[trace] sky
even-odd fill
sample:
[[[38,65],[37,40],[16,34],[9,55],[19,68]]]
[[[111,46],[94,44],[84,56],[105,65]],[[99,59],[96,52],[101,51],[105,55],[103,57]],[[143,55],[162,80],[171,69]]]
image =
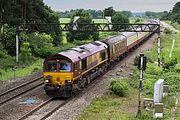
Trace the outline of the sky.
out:
[[[52,8],[53,10],[58,11],[62,11],[74,9],[81,8],[85,9],[89,9],[102,10],[108,7],[112,6],[115,10],[120,11],[125,10],[129,10],[133,12],[139,12],[152,11],[156,12],[165,11],[173,10],[172,9],[175,4],[175,3],[180,2],[180,0],[43,0],[45,3],[46,4]]]

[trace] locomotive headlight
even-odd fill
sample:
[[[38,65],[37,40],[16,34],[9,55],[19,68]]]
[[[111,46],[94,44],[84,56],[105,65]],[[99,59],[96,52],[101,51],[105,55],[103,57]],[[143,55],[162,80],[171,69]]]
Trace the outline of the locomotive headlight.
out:
[[[51,81],[46,79],[45,82],[45,83],[49,83]]]
[[[53,76],[47,75],[44,80],[45,83],[51,83],[52,77]]]

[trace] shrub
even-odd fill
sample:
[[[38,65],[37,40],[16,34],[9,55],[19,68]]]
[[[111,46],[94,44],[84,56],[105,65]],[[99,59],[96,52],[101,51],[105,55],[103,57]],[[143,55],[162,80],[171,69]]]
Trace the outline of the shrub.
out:
[[[136,56],[134,59],[134,66],[137,66],[139,61],[139,56]]]
[[[176,64],[178,63],[177,60],[177,58],[173,58],[165,60],[164,59],[163,57],[162,60],[163,66],[162,64],[163,70],[167,70],[174,69]]]
[[[5,70],[9,68],[12,68],[14,65],[15,59],[13,57],[9,56],[7,56],[7,57],[0,60],[0,66],[1,64],[0,68],[4,69]]]
[[[110,82],[110,85],[109,89],[116,95],[121,96],[125,96],[127,94],[128,90],[128,86],[126,82],[120,79],[116,79]]]
[[[145,80],[143,80],[143,89],[146,95],[153,95],[154,91],[154,84],[157,80],[158,79],[149,78]]]
[[[162,69],[155,64],[149,63],[147,65],[146,74],[152,75],[155,76],[153,75],[157,76],[160,76],[162,73]]]
[[[21,47],[20,59],[21,59],[23,63],[24,63],[30,59],[32,54],[31,53],[31,49],[29,47],[29,43],[28,42],[24,42]]]
[[[165,34],[172,34],[172,32],[169,28],[165,28],[164,31]]]

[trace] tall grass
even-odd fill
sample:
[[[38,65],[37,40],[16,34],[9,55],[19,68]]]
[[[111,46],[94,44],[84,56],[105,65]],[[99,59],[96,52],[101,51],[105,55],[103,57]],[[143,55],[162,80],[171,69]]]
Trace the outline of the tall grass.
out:
[[[161,68],[158,67],[157,64],[149,62],[147,64],[147,68],[145,72],[144,82],[144,86],[145,94],[153,95],[153,91],[154,83],[159,79],[163,79],[165,80],[165,84],[168,84],[170,88],[170,92],[171,94],[175,94],[175,92],[180,92],[180,74],[179,76],[180,67],[177,66],[166,71]],[[180,53],[179,55],[180,47],[180,33],[176,33],[178,34],[172,34],[162,35],[161,40],[161,61],[163,57],[165,62],[170,60],[171,59],[169,56],[170,52],[171,52],[173,38],[175,41],[175,45],[172,54],[172,58],[178,58],[177,59],[177,61],[180,62]],[[146,55],[149,61],[157,61],[157,43],[155,43],[155,47],[150,51],[148,51],[147,50]],[[132,82],[133,86],[137,87],[139,83],[137,82],[139,78],[139,73],[137,69],[136,70],[135,68]]]
[[[36,61],[31,65],[27,66],[23,68],[21,67],[22,68],[17,68],[15,71],[15,76],[17,77],[21,77],[29,75],[34,73],[37,72],[37,71],[42,69],[43,60],[41,59],[40,59]],[[12,69],[8,69],[6,70],[1,70],[0,72],[1,72],[0,76],[0,80],[6,80],[13,79],[14,77],[14,70]]]
[[[134,107],[134,103],[136,103],[138,95],[137,97],[137,95],[138,91],[135,89],[129,89],[130,95],[125,97],[120,97],[113,95],[107,95],[102,97],[96,98],[93,101],[83,112],[80,116],[74,119],[84,120],[85,119],[92,120],[96,119],[97,120],[103,119],[108,120],[108,119],[121,120],[131,119],[135,118],[134,114],[135,113],[131,112],[131,108]]]

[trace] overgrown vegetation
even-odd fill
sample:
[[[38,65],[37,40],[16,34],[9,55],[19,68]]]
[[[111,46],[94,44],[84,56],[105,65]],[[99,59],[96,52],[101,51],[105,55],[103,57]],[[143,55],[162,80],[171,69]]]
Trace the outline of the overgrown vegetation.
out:
[[[84,120],[85,119],[92,120],[97,119],[95,120],[109,119],[120,120],[124,120],[128,119],[135,120],[134,115],[134,113],[129,109],[128,108],[134,107],[134,103],[137,102],[138,97],[137,95],[138,91],[136,89],[130,88],[129,91],[129,95],[124,97],[118,97],[118,96],[113,94],[109,94],[105,96],[97,98],[89,105],[79,117],[75,117],[74,119]],[[130,112],[127,112],[128,111]]]
[[[172,30],[168,28],[165,28],[164,31],[165,34],[172,34]]]
[[[32,64],[28,65],[25,66],[27,67],[23,67],[15,69],[15,75],[16,79],[18,77],[24,77],[22,76],[33,74],[42,69],[42,65],[43,61],[42,59],[37,59],[39,60],[34,60]],[[0,69],[0,80],[2,80],[13,79],[14,77],[14,72],[12,68],[5,69],[1,68]],[[3,64],[0,63],[2,66]]]
[[[129,87],[127,83],[126,81],[125,83],[126,79],[115,79],[111,81],[110,84],[109,88],[114,94],[122,97],[127,95],[128,91],[128,87]]]
[[[170,119],[171,115],[172,109],[175,105],[175,100],[176,102],[174,95],[176,95],[176,92],[180,92],[180,74],[179,76],[180,70],[180,53],[179,55],[180,47],[180,33],[175,34],[169,33],[171,34],[163,34],[161,38],[161,55],[162,67],[158,67],[157,62],[157,40],[152,50],[146,52],[147,60],[147,68],[145,72],[144,71],[143,88],[143,97],[153,98],[154,88],[154,83],[159,79],[164,79],[166,85],[169,85],[169,95],[163,99],[164,105],[164,115],[163,119]],[[136,66],[134,70],[132,79],[130,80],[124,80],[127,81],[125,82],[130,84],[128,92],[129,92],[127,96],[122,97],[118,97],[117,93],[113,94],[107,94],[99,98],[96,98],[84,111],[84,112],[77,118],[81,120],[84,119],[106,119],[139,120],[152,120],[153,118],[153,111],[146,111],[144,108],[142,111],[142,116],[140,117],[135,117],[135,113],[131,113],[129,109],[134,109],[134,105],[138,100],[139,77],[139,71]],[[114,90],[116,92],[118,88],[121,92],[122,89],[121,84],[124,84],[124,82],[120,80],[115,80],[110,83],[110,90]],[[172,42],[174,38],[175,42],[175,45],[173,50],[172,51],[172,58],[168,57],[172,47]],[[138,57],[138,56],[134,59],[134,64],[137,65]],[[178,113],[176,114],[175,115],[175,119],[179,119]],[[178,104],[177,111],[179,113],[179,108],[180,104]],[[111,104],[115,102],[117,104]],[[116,83],[117,85],[114,84]]]
[[[162,67],[160,68],[154,63],[156,61],[157,57],[155,57],[157,54],[157,49],[156,44],[152,51],[148,51],[146,54],[147,58],[151,60],[150,62],[147,63],[147,69],[144,74],[143,89],[144,90],[146,95],[150,95],[151,96],[153,95],[153,91],[154,83],[159,79],[163,79],[165,80],[165,84],[169,85],[170,89],[170,94],[175,94],[176,92],[180,92],[179,86],[180,86],[179,82],[177,81],[180,81],[179,70],[180,69],[179,65],[176,64],[179,62],[180,62],[180,57],[178,52],[179,50],[180,43],[179,39],[180,35],[179,33],[175,34],[171,34],[163,35],[161,41],[162,42],[161,57]],[[133,86],[136,88],[138,88],[139,84],[138,79],[139,81],[139,72],[137,68],[134,71],[133,78],[131,84]],[[171,39],[172,37],[175,41],[175,45],[172,54],[172,58],[169,58],[169,56],[172,46],[172,39]]]

